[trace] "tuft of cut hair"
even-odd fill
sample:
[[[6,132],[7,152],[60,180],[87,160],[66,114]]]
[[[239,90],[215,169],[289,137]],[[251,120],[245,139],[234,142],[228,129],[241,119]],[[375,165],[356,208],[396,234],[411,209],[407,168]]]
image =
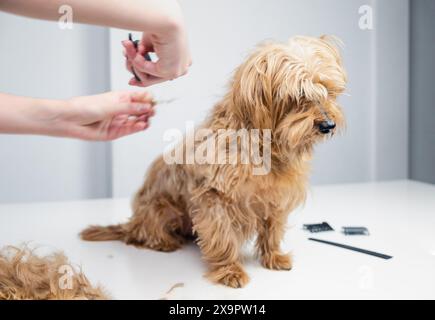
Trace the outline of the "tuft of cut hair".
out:
[[[0,300],[106,300],[110,298],[101,287],[92,285],[82,271],[72,266],[65,255],[61,251],[47,256],[37,256],[34,251],[26,246],[20,247],[8,246],[0,249]]]

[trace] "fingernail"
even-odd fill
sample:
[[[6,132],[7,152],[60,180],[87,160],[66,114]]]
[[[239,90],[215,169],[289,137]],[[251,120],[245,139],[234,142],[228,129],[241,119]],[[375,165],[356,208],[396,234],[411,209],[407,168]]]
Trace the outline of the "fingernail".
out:
[[[126,119],[129,121],[133,121],[137,120],[137,117],[135,116],[130,116]]]

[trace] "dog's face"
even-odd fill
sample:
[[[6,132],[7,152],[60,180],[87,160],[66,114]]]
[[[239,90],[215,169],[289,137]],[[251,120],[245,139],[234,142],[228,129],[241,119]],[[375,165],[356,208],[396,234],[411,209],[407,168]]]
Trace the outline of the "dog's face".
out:
[[[272,129],[273,144],[284,153],[300,150],[311,149],[312,145],[326,137],[330,136],[344,124],[344,118],[336,99],[345,90],[346,76],[338,50],[331,39],[324,37],[319,38],[305,37],[294,37],[286,44],[271,43],[262,45],[238,68],[233,79],[231,95],[236,116],[248,127],[259,129]]]

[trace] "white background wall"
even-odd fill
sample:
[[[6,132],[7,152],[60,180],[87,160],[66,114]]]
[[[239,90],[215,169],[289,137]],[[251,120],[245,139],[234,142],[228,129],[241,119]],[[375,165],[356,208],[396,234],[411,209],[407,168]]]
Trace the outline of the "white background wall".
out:
[[[371,138],[371,154],[372,160],[371,167],[373,180],[388,180],[408,177],[409,155],[409,92],[409,72],[410,14],[409,0],[378,0],[373,3],[376,12],[375,27],[373,38],[374,57],[371,66],[373,73],[373,77],[371,81],[372,109],[370,122]]]
[[[271,1],[253,0],[232,1],[228,0],[213,1],[181,0],[187,20],[194,63],[188,76],[173,82],[166,83],[151,89],[160,99],[177,98],[173,104],[159,106],[151,127],[146,133],[127,138],[113,143],[113,191],[115,196],[130,196],[142,182],[145,170],[156,156],[160,154],[167,144],[162,140],[164,131],[171,128],[185,129],[185,122],[193,120],[197,123],[203,119],[207,112],[225,91],[225,86],[234,68],[240,63],[255,44],[266,39],[286,40],[290,36],[299,34],[317,36],[324,34],[335,34],[345,42],[343,54],[349,77],[348,96],[344,96],[341,100],[347,119],[348,128],[344,135],[318,147],[313,165],[312,183],[332,183],[370,181],[381,178],[394,179],[407,177],[407,114],[408,22],[406,18],[409,10],[407,0],[384,0],[380,1],[356,0],[314,0],[298,1],[276,0]],[[113,89],[126,89],[129,75],[124,69],[119,41],[127,37],[127,32],[122,30],[111,30],[111,72]],[[375,30],[360,30],[358,23],[360,17],[358,10],[364,4],[370,4],[375,11]]]
[[[46,22],[0,13],[0,92],[26,96],[62,99],[78,95],[90,94],[108,90],[109,85],[108,56],[108,31],[102,28],[74,25],[73,30],[60,30],[56,22]],[[100,143],[90,143],[73,140],[42,137],[0,135],[0,202],[19,202],[79,199],[110,196],[111,188],[108,166],[110,162],[108,145]]]

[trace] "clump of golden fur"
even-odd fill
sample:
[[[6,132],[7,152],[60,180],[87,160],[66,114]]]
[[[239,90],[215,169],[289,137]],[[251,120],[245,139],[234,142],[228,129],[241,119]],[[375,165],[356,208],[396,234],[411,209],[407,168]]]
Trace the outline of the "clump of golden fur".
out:
[[[216,106],[202,127],[212,129],[214,133],[221,129],[269,129],[271,133],[271,171],[266,175],[253,175],[253,166],[249,164],[166,164],[161,156],[150,168],[144,184],[135,197],[133,204],[134,214],[128,223],[106,227],[93,226],[81,232],[82,238],[89,241],[118,240],[140,247],[164,251],[176,250],[194,233],[204,259],[209,265],[208,279],[233,287],[243,287],[249,279],[242,266],[240,250],[245,241],[256,235],[256,249],[264,267],[277,270],[290,270],[292,266],[291,257],[280,250],[280,243],[283,238],[288,214],[305,200],[307,182],[313,146],[331,135],[322,134],[318,129],[318,124],[325,120],[325,114],[338,125],[331,133],[343,126],[343,115],[336,99],[345,90],[346,78],[339,52],[331,38],[293,37],[286,43],[267,43],[259,46],[235,72],[228,92]],[[217,146],[228,152],[226,143]]]
[[[98,300],[109,299],[100,287],[93,287],[84,274],[72,267],[63,253],[57,253],[44,257],[40,257],[34,254],[34,252],[28,248],[18,248],[10,246],[2,249],[0,252],[0,300]],[[70,278],[70,286],[63,286],[62,277],[67,267]]]

